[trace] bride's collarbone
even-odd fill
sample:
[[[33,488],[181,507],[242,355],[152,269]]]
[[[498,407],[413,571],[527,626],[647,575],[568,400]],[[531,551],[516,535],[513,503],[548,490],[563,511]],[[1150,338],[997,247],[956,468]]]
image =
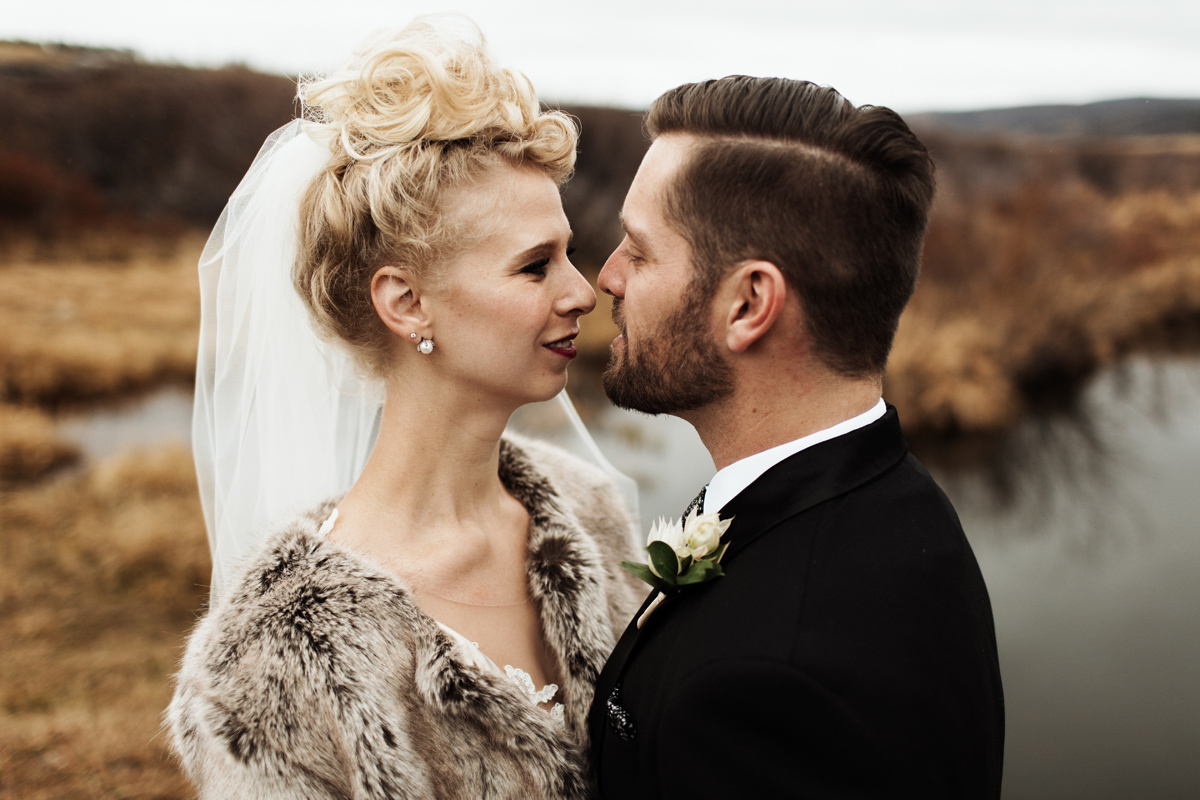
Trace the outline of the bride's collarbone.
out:
[[[484,521],[427,523],[418,522],[398,523],[395,518],[377,514],[341,513],[327,539],[372,561],[397,577],[417,594],[433,595],[448,600],[480,605],[508,605],[525,602],[529,516],[522,507],[519,513],[505,513]]]
[[[476,606],[513,606],[527,602],[527,540],[523,534],[518,541],[515,536],[506,541],[458,539],[451,536],[424,542],[425,547],[408,549],[401,544],[388,554],[386,565],[418,596],[431,596],[447,601]]]
[[[527,514],[489,528],[424,530],[420,536],[387,535],[386,528],[344,524],[339,516],[326,539],[361,556],[394,576],[408,591],[415,606],[429,618],[463,636],[500,668],[511,665],[529,674],[537,687],[559,682],[556,660],[546,642],[538,608],[529,595],[527,566],[528,518]]]

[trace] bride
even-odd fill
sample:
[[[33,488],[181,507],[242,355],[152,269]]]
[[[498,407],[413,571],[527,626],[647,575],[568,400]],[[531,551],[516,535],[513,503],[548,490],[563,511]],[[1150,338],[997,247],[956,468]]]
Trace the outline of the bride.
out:
[[[575,162],[576,130],[562,113],[542,111],[526,78],[495,66],[477,29],[421,20],[364,50],[349,69],[300,87],[307,117],[274,133],[234,195],[201,260],[203,312],[194,445],[215,564],[212,605],[191,636],[167,716],[175,748],[203,798],[585,797],[586,718],[596,678],[637,597],[617,563],[633,550],[631,513],[599,456],[589,463],[546,444],[502,434],[517,407],[557,397],[564,387],[580,318],[595,306],[595,294],[569,261],[571,233],[557,192]]]

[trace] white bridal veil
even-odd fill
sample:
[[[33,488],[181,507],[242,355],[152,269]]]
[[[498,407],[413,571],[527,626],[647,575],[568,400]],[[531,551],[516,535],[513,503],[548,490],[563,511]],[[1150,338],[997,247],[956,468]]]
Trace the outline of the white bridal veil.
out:
[[[213,563],[211,597],[219,599],[237,563],[262,539],[271,524],[348,490],[361,472],[376,438],[383,397],[381,384],[362,378],[342,349],[317,337],[291,280],[298,236],[300,198],[305,188],[330,158],[329,131],[319,124],[298,119],[271,134],[230,199],[205,248],[200,262],[201,322],[192,445]],[[636,516],[637,484],[608,464],[563,391],[556,399],[522,411],[534,435],[544,435],[603,468],[616,480]]]

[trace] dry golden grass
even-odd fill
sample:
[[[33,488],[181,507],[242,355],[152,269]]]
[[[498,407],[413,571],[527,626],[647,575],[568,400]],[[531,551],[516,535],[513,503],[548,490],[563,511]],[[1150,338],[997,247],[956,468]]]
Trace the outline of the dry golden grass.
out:
[[[0,404],[0,482],[13,482],[34,480],[61,466],[74,462],[80,453],[75,446],[58,438],[52,418],[42,410],[31,407],[22,407]]]
[[[1175,158],[1184,174],[1196,166],[1200,137],[1163,137],[1084,144],[940,144],[942,188],[931,223],[921,284],[901,324],[887,382],[887,397],[899,406],[910,434],[943,436],[998,433],[1063,389],[1077,388],[1093,371],[1137,347],[1169,345],[1174,334],[1193,334],[1200,318],[1195,261],[1200,257],[1200,190],[1161,185]],[[0,400],[47,405],[64,400],[118,396],[167,381],[192,379],[198,318],[195,261],[203,242],[192,233],[174,243],[98,234],[56,244],[49,253],[37,242],[7,250],[0,272]],[[615,329],[609,318],[609,298],[601,294],[596,312],[583,320],[579,343],[585,371],[604,364]],[[1079,170],[1080,162],[1104,165],[1107,190]]]
[[[46,405],[73,400],[114,398],[169,381],[190,381],[194,375],[199,319],[199,295],[196,265],[204,241],[195,233],[168,247],[162,244],[112,243],[99,239],[72,257],[71,250],[38,254],[34,245],[26,243],[20,258],[0,268],[0,397]],[[609,344],[618,332],[610,317],[611,298],[599,292],[596,311],[581,320],[580,349],[592,365],[606,363]]]
[[[0,269],[0,399],[46,404],[64,400],[115,396],[173,380],[190,381],[194,375],[199,314],[199,293],[196,267],[203,240],[194,234],[180,238],[164,253],[161,246],[142,250],[131,248],[130,257],[121,261],[91,260],[85,257],[10,261]]]
[[[0,489],[0,676],[0,798],[182,798],[191,794],[168,753],[159,720],[171,694],[171,679],[185,634],[206,597],[209,563],[191,459],[183,447],[118,457],[84,472],[31,487]]]
[[[1195,347],[1200,324],[1200,192],[1182,196],[1156,191],[1107,196],[1069,182],[1040,194],[1029,186],[1022,205],[972,209],[969,215],[954,208],[939,208],[931,230],[932,257],[948,260],[947,251],[965,259],[970,269],[954,270],[934,261],[901,321],[889,367],[885,394],[899,409],[907,430],[915,435],[993,434],[1005,430],[1037,406],[1066,401],[1091,374],[1134,350]],[[968,244],[976,250],[972,259],[962,255]]]

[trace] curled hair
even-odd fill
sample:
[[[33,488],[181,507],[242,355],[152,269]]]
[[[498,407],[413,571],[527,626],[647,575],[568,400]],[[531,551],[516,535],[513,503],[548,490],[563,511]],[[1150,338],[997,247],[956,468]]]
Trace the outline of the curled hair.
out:
[[[915,287],[927,218],[935,190],[934,167],[925,147],[896,113],[884,107],[855,106],[831,88],[797,80],[734,76],[677,87],[654,101],[646,122],[652,137],[683,133],[697,138],[666,192],[667,219],[689,243],[701,290],[711,290],[730,267],[744,260],[761,259],[776,264],[798,296],[816,357],[836,372],[855,378],[882,374],[900,316]]]
[[[329,164],[314,178],[301,203],[300,245],[292,279],[320,334],[345,344],[365,372],[379,377],[387,372],[393,336],[376,314],[371,298],[371,277],[379,267],[390,263],[434,279],[435,266],[452,252],[453,243],[469,232],[455,228],[441,203],[451,189],[472,183],[499,163],[539,169],[561,186],[574,167],[577,130],[571,118],[558,111],[543,111],[527,77],[496,65],[478,28],[469,21],[425,18],[367,45],[347,68],[321,79],[301,82],[299,94],[306,116],[329,131],[333,153]]]

